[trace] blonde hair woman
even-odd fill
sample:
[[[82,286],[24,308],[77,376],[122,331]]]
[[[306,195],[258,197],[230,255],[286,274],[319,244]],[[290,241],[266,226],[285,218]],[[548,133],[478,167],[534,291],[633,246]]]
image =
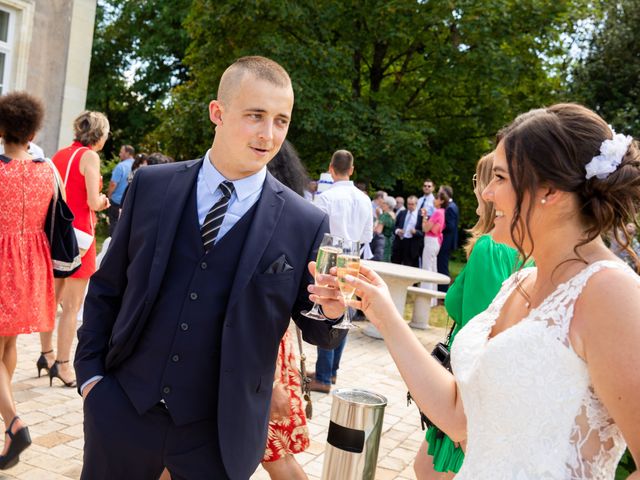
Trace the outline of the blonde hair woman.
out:
[[[515,270],[517,253],[513,248],[493,241],[490,234],[495,224],[495,209],[493,204],[483,199],[481,195],[493,177],[492,169],[495,156],[491,153],[482,157],[477,164],[476,172],[473,178],[474,190],[478,204],[476,211],[478,218],[477,222],[469,231],[470,237],[465,246],[467,257],[467,264],[450,287],[445,298],[445,308],[455,323],[449,342],[450,349],[457,334],[470,319],[487,308],[498,292],[502,284]],[[427,431],[425,439],[416,456],[414,468],[418,480],[451,479],[460,468],[465,457],[461,447],[435,426],[431,426]]]
[[[351,303],[378,327],[418,406],[455,441],[467,441],[464,462],[455,480],[564,478],[579,479],[613,478],[626,443],[636,462],[640,459],[640,412],[637,395],[640,388],[640,278],[607,248],[601,235],[637,219],[640,208],[640,149],[630,136],[616,133],[594,112],[577,104],[559,104],[521,114],[502,134],[495,152],[492,180],[481,195],[496,206],[496,219],[492,239],[515,247],[524,259],[534,258],[537,267],[519,269],[505,282],[488,309],[472,318],[458,334],[451,355],[453,376],[428,355],[395,308],[385,284],[375,272],[362,266],[360,278],[346,278],[356,289],[361,301]],[[312,299],[326,305],[338,298],[331,288],[314,286]],[[640,472],[634,472],[628,479],[640,479]]]
[[[37,360],[38,375],[42,369],[48,371],[51,385],[54,378],[58,378],[67,387],[76,387],[75,377],[70,359],[72,343],[76,333],[77,316],[83,302],[87,284],[90,277],[96,270],[96,252],[95,227],[97,219],[95,212],[104,210],[109,207],[109,200],[101,191],[100,160],[98,153],[104,146],[109,134],[109,123],[105,115],[99,112],[85,111],[74,120],[74,139],[73,143],[57,152],[52,159],[66,186],[67,202],[74,215],[73,228],[82,231],[91,244],[85,246],[86,252],[81,251],[82,257],[82,267],[64,281],[64,286],[59,286],[58,296],[62,304],[62,313],[58,327],[57,352],[53,352],[52,333],[41,333],[41,357]]]

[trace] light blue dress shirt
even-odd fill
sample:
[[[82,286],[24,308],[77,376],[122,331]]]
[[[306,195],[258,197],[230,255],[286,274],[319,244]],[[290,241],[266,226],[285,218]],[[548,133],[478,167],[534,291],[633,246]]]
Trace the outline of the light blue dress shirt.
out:
[[[111,200],[119,205],[122,203],[122,198],[128,184],[127,180],[132,168],[134,160],[133,158],[128,158],[123,160],[117,164],[112,173],[111,181],[112,181],[117,185],[111,195]]]
[[[267,171],[266,166],[255,174],[232,182],[234,186],[234,191],[232,195],[223,221],[215,241],[216,242],[224,236],[260,198]],[[202,167],[198,173],[197,184],[197,208],[199,225],[202,226],[208,212],[222,197],[222,193],[218,188],[223,181],[227,180],[215,167],[210,160],[210,149],[205,155]]]

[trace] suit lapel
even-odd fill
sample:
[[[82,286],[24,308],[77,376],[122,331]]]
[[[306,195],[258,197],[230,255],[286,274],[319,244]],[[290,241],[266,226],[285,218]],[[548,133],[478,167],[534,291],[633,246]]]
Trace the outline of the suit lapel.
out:
[[[262,256],[273,235],[284,205],[284,200],[280,194],[282,189],[271,175],[267,173],[262,193],[257,205],[253,221],[240,258],[233,284],[227,309],[231,309],[240,297],[250,279],[253,275]]]
[[[175,236],[178,224],[185,209],[185,205],[193,188],[203,160],[194,163],[188,164],[175,172],[170,182],[164,197],[164,203],[161,210],[160,224],[158,230],[154,256],[149,276],[148,299],[152,304],[158,292],[165,272]]]

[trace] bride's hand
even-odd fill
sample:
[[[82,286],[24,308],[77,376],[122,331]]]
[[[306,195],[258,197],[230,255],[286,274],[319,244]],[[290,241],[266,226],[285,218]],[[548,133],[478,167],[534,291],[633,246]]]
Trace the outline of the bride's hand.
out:
[[[394,304],[387,286],[380,276],[371,269],[361,264],[359,277],[346,276],[345,281],[356,287],[355,296],[359,297],[360,301],[354,300],[350,301],[349,305],[354,308],[362,310],[366,316],[376,327],[380,329],[393,320],[397,320],[400,316]]]

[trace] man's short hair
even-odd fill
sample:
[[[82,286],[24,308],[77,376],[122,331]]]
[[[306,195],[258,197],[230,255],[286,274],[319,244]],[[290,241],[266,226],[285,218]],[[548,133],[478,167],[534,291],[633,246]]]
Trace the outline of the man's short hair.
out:
[[[225,70],[220,80],[217,93],[217,100],[224,104],[229,102],[238,86],[239,86],[245,74],[249,73],[258,79],[266,81],[278,87],[286,87],[291,85],[291,80],[287,72],[281,65],[274,61],[265,57],[259,56],[246,56],[238,59]]]
[[[345,150],[338,150],[332,156],[330,164],[336,174],[341,175],[339,176],[349,175],[352,167],[353,167],[353,155],[349,151]]]
[[[383,199],[387,197],[387,193],[384,191],[377,191],[375,194],[374,199]]]
[[[131,157],[133,157],[135,154],[135,150],[133,146],[129,145],[122,145],[122,147],[120,147],[126,151],[129,155]]]
[[[434,182],[429,178],[428,178],[424,180],[423,184],[426,183],[432,183],[430,184],[434,185]]]
[[[416,195],[412,195],[407,198],[407,204],[410,201],[415,201],[417,204],[418,198]]]

